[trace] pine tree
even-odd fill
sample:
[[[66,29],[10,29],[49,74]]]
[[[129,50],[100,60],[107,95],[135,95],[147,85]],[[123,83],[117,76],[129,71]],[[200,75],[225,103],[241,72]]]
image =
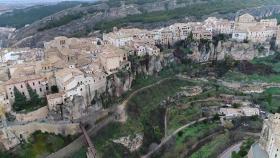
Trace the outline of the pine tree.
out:
[[[16,111],[20,111],[24,109],[26,105],[27,106],[28,105],[26,96],[20,93],[20,91],[15,87],[14,86],[14,91],[15,101],[13,105],[13,109]]]
[[[38,94],[29,86],[31,85],[27,85],[28,92],[30,97],[30,101],[29,101],[31,106],[37,106],[41,104],[41,99],[40,99]]]
[[[54,86],[51,86],[51,92],[54,93],[58,93],[59,91],[57,86],[56,85],[52,85]]]

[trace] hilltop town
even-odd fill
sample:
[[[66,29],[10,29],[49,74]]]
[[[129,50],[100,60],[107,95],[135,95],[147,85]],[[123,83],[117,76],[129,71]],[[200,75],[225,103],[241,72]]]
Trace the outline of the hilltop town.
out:
[[[136,88],[134,86],[141,76],[162,76],[161,72],[173,67],[171,76],[177,79],[171,84],[181,84],[174,93],[160,101],[158,112],[162,108],[173,108],[173,104],[180,105],[183,110],[195,105],[195,98],[184,104],[180,102],[183,98],[199,97],[213,87],[215,92],[207,94],[209,100],[217,101],[218,105],[203,107],[201,114],[197,115],[197,120],[189,121],[186,127],[211,119],[218,115],[218,119],[224,128],[228,128],[230,124],[234,130],[247,123],[235,125],[233,120],[240,117],[265,119],[262,131],[258,131],[261,135],[248,151],[248,158],[254,158],[254,154],[261,152],[267,158],[277,158],[279,145],[279,113],[273,114],[269,111],[265,111],[260,104],[248,97],[252,94],[260,94],[270,88],[280,88],[280,83],[266,82],[262,81],[258,82],[233,81],[232,78],[221,78],[222,68],[229,69],[235,65],[234,61],[238,61],[240,69],[247,66],[243,61],[250,61],[259,58],[265,58],[277,54],[280,43],[280,27],[276,19],[257,19],[248,13],[237,17],[234,21],[210,17],[201,22],[176,23],[169,26],[153,30],[134,28],[114,28],[112,32],[104,33],[102,38],[93,37],[81,38],[70,38],[59,36],[50,41],[46,41],[43,48],[0,48],[0,111],[1,119],[0,142],[8,152],[13,150],[25,142],[37,131],[66,136],[73,135],[87,134],[106,126],[108,122],[133,123],[133,116],[142,117],[141,110],[136,110],[128,107],[129,101],[138,91],[148,85]],[[137,130],[132,132],[135,136],[127,135],[111,141],[117,144],[121,144],[131,152],[136,151],[147,144],[140,156],[148,157],[160,151],[165,142],[169,141],[168,134],[179,134],[180,130],[176,133],[177,128],[170,126],[170,133],[167,129],[151,139],[161,139],[161,142],[154,141],[148,144],[146,138],[148,134],[139,130],[144,125],[139,125]],[[96,150],[88,138],[87,158],[96,157]],[[184,63],[192,68],[187,71],[180,71],[178,65]],[[52,151],[48,157],[58,157],[59,151]],[[228,88],[230,92],[223,90],[220,94],[218,86]],[[209,65],[196,70],[197,65]],[[136,121],[145,121],[144,117]],[[135,100],[135,107],[140,106]],[[152,84],[160,84],[161,80]],[[7,32],[14,32],[12,28]],[[254,66],[249,65],[248,69]],[[155,142],[156,146],[151,147]],[[153,112],[157,117],[157,112]]]

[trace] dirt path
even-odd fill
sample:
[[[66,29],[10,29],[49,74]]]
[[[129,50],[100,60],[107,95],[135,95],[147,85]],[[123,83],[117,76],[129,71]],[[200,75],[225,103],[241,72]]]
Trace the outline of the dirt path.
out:
[[[165,81],[167,80],[174,79],[176,78],[173,77],[169,77],[171,78],[165,78],[158,81],[152,84],[141,88],[136,90],[130,94],[128,98],[126,98],[119,106],[118,104],[117,112],[120,116],[120,117],[119,121],[122,122],[126,122],[127,118],[127,117],[125,109],[127,104],[129,100],[133,97],[139,92],[143,90],[154,86],[160,84]]]
[[[203,121],[209,119],[209,118],[204,117],[202,118],[201,118],[195,121],[193,121],[183,126],[182,126],[176,130],[171,134],[163,139],[160,144],[147,154],[142,156],[142,158],[147,158],[151,156],[151,155],[157,151],[163,146],[173,137],[179,133],[179,132],[192,125],[196,123],[202,122]]]
[[[127,104],[129,100],[133,97],[139,92],[143,90],[154,86],[160,84],[165,81],[172,79],[191,80],[193,80],[188,78],[183,78],[179,76],[175,76],[177,77],[171,77],[162,79],[154,83],[138,89],[133,92],[120,104],[109,109],[108,109],[104,111],[111,112],[115,112],[119,114],[119,118],[117,121],[122,122],[126,122],[127,118],[126,110],[125,109]],[[53,153],[46,158],[67,158],[71,157],[72,154],[80,150],[80,149],[85,143],[84,138],[85,137],[81,136],[75,140],[68,145],[54,153]],[[109,117],[105,119],[101,122],[87,130],[87,131],[90,137],[94,135],[101,129],[111,122],[115,121],[114,116],[109,116]],[[181,130],[197,122],[195,121],[192,122],[178,129],[174,132],[173,131],[173,135],[175,135]],[[91,117],[91,113],[90,115],[87,117]],[[169,140],[172,137],[170,136]]]
[[[231,158],[231,155],[233,151],[239,152],[237,151],[239,151],[242,144],[242,140],[241,142],[239,142],[233,145],[228,148],[221,154],[219,154],[221,155],[217,157],[219,158]]]
[[[63,148],[54,153],[53,153],[46,157],[49,158],[67,158],[71,157],[72,154],[80,150],[81,147],[85,145],[85,143],[84,136],[82,135],[80,136],[72,142]],[[116,107],[113,107],[103,111],[108,112],[116,112],[120,115],[120,119],[117,121],[124,122],[125,122],[127,118],[125,110],[125,108],[129,100],[139,92],[145,89],[152,87],[165,81],[174,78],[166,78],[147,86],[141,88],[136,90],[132,93],[130,94],[128,98],[127,98],[120,104]],[[94,136],[98,131],[110,123],[114,121],[114,116],[109,116],[109,117],[105,119],[96,125],[93,125],[95,123],[89,122],[91,123],[88,123],[92,125],[87,131],[90,136]],[[86,117],[90,118],[93,114],[90,114]]]

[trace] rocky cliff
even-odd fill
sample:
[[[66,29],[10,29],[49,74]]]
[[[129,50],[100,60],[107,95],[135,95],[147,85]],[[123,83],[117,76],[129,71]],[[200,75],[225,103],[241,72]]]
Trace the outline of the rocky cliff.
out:
[[[248,43],[241,43],[233,41],[227,41],[225,42],[219,41],[216,47],[213,43],[200,44],[202,43],[196,42],[191,45],[192,54],[188,55],[188,58],[198,62],[206,62],[212,60],[223,60],[226,56],[230,56],[231,57],[235,60],[251,60],[255,58],[256,57],[265,57],[274,54],[274,51],[269,48],[271,47],[269,43],[264,44]]]

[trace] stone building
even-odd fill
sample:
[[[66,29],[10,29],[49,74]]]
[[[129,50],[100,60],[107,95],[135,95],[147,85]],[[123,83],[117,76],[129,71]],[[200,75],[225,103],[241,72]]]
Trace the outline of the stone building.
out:
[[[128,53],[121,49],[115,47],[107,46],[103,48],[102,52],[99,57],[100,63],[102,67],[108,75],[115,73],[119,70],[123,68],[130,68],[130,63],[128,60]]]
[[[280,118],[280,114],[278,113],[277,113],[273,115],[270,115],[268,119],[264,121],[263,128],[262,127],[261,137],[259,141],[260,144],[265,151],[266,151],[269,158],[279,158],[280,156]]]
[[[6,93],[11,105],[12,105],[15,99],[14,90],[14,88],[17,88],[19,91],[21,93],[27,97],[29,100],[30,98],[28,91],[28,85],[33,90],[40,96],[38,97],[44,97],[48,91],[49,89],[48,82],[45,77],[44,77],[40,75],[31,75],[29,76],[23,76],[19,78],[12,78],[6,82],[4,83],[5,87]]]
[[[238,41],[249,40],[253,42],[258,42],[262,43],[265,42],[273,37],[276,37],[278,28],[277,27],[277,20],[275,19],[264,19],[259,21],[259,22],[255,20],[255,19],[252,15],[248,14],[244,14],[236,18],[236,20],[234,26],[234,30],[232,36],[232,38]]]

